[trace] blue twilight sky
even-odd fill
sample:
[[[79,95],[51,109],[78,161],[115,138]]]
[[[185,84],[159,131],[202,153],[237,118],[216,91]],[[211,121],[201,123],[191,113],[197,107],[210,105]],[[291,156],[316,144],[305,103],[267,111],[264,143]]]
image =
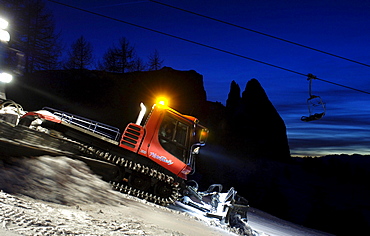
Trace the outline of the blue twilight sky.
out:
[[[46,1],[48,7],[54,14],[57,30],[61,32],[61,39],[67,48],[82,35],[93,45],[95,58],[100,58],[107,49],[118,42],[119,37],[126,37],[136,49],[138,55],[145,60],[156,49],[164,61],[164,65],[180,70],[194,70],[203,75],[208,100],[225,104],[232,80],[236,81],[243,91],[248,80],[254,78],[258,79],[273,104],[285,122],[292,155],[314,155],[352,153],[370,154],[370,112],[369,107],[370,95],[317,80],[313,81],[313,94],[321,96],[327,107],[327,113],[323,119],[312,122],[301,122],[300,117],[308,115],[306,101],[309,96],[306,77],[249,60],[112,20]],[[322,79],[370,92],[370,67],[354,63],[218,22],[207,19],[155,3],[148,0],[57,0],[63,3],[176,36],[289,69],[304,74],[311,73]],[[364,63],[370,65],[370,0],[224,0],[220,1],[210,0],[158,0],[158,1],[224,21]]]

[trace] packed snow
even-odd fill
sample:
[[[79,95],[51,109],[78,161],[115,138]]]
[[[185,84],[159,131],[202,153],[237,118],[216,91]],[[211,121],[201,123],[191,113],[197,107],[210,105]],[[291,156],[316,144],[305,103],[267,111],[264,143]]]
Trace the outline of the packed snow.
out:
[[[17,235],[139,235],[174,236],[197,235],[201,236],[218,235],[251,235],[256,236],[281,235],[329,235],[320,232],[304,228],[279,219],[253,208],[248,212],[248,223],[245,230],[241,233],[240,229],[231,229],[217,219],[204,217],[201,212],[185,207],[178,203],[170,207],[163,207],[111,190],[109,185],[91,172],[85,163],[65,157],[55,157],[43,156],[34,158],[9,158],[5,161],[0,161],[0,235],[12,236]]]

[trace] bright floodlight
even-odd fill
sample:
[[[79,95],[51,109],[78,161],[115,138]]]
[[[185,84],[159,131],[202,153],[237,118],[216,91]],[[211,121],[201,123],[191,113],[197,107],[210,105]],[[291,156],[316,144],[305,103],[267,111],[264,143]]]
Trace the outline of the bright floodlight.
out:
[[[6,29],[8,26],[8,21],[7,21],[2,18],[0,18],[0,29]]]
[[[2,18],[0,18],[0,41],[2,41],[6,42],[10,41],[10,34],[5,30],[8,26],[8,21],[7,21]]]
[[[0,29],[0,40],[5,42],[9,42],[10,40],[10,35],[7,31]]]
[[[2,73],[0,73],[0,82],[6,83],[10,83],[12,81],[13,77],[12,75],[4,72]]]

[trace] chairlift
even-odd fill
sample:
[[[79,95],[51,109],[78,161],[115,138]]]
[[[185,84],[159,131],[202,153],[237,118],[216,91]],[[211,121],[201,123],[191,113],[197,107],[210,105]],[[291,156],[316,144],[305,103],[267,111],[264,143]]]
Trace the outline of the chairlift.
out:
[[[308,76],[307,80],[309,80],[309,98],[307,99],[307,103],[309,114],[309,116],[303,116],[302,115],[301,120],[307,122],[321,119],[325,114],[326,111],[326,107],[320,96],[314,95],[312,93],[312,80],[317,78],[313,75],[312,74],[308,74]]]

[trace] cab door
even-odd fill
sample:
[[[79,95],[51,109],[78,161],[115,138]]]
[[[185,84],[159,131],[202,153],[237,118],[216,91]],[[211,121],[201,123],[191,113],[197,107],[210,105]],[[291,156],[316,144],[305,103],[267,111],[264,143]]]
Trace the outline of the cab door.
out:
[[[148,148],[148,157],[172,172],[176,174],[180,173],[183,169],[187,167],[186,165],[189,154],[188,148],[190,131],[190,124],[183,121],[175,115],[168,111],[164,113],[162,121],[159,125],[159,127],[153,137],[151,143]]]

